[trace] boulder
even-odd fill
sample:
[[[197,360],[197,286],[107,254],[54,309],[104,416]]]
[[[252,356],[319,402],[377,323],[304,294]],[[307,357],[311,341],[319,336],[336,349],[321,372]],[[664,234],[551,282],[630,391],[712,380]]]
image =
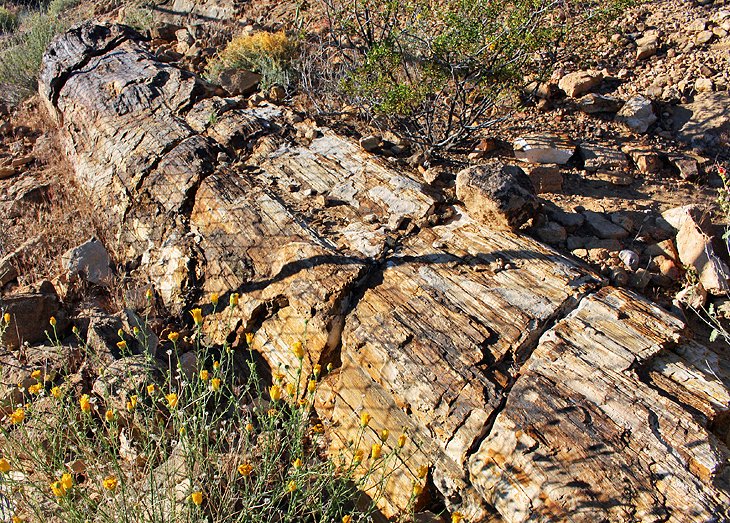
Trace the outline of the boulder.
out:
[[[91,283],[98,284],[108,283],[112,276],[112,271],[110,267],[111,262],[109,254],[103,244],[95,238],[92,238],[83,244],[69,250],[62,255],[61,262],[62,266],[67,273],[67,277],[69,281],[81,278]]]
[[[3,338],[3,342],[5,346],[12,349],[17,348],[24,343],[33,343],[47,339],[47,333],[53,338],[53,329],[49,323],[51,316],[56,317],[58,322],[56,328],[60,335],[66,323],[60,313],[60,301],[55,288],[51,282],[44,281],[34,289],[4,298],[3,305],[6,313],[10,314],[10,323]]]
[[[514,143],[515,157],[520,160],[526,161],[531,163],[564,165],[573,157],[575,150],[575,146],[569,137],[546,133],[544,134],[538,134],[522,136],[515,139]]]
[[[730,277],[730,269],[716,254],[712,245],[712,238],[704,232],[697,221],[691,217],[683,221],[676,238],[676,245],[680,261],[685,265],[693,266],[697,271],[700,283],[710,293],[714,295],[726,295],[730,289],[728,281]]]
[[[586,142],[581,144],[579,148],[580,154],[584,162],[584,167],[588,172],[605,171],[612,171],[616,170],[623,171],[627,170],[629,166],[627,159],[624,153],[618,149],[590,142]]]
[[[506,165],[497,160],[493,160],[485,164],[468,168],[459,172],[456,178],[457,197],[462,201],[472,217],[495,229],[517,229],[533,217],[539,208],[539,203],[529,178],[522,169],[516,166]]]
[[[558,84],[559,88],[563,90],[569,97],[576,98],[592,90],[601,84],[603,76],[600,72],[586,71],[578,71],[566,75],[561,78]]]
[[[559,193],[563,187],[563,176],[559,166],[543,165],[537,166],[530,166],[526,167],[526,171],[531,182],[537,194],[548,193]]]
[[[616,116],[616,121],[624,124],[627,128],[636,133],[641,134],[645,133],[651,125],[657,121],[657,117],[654,113],[651,100],[641,95],[636,95],[626,102]]]

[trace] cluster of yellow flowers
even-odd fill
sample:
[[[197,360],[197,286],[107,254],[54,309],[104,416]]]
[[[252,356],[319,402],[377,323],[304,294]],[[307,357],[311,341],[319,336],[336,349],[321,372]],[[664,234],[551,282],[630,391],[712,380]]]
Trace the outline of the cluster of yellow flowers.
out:
[[[53,494],[58,498],[62,498],[66,496],[73,486],[74,484],[73,476],[68,473],[64,473],[58,481],[51,483],[50,487]]]

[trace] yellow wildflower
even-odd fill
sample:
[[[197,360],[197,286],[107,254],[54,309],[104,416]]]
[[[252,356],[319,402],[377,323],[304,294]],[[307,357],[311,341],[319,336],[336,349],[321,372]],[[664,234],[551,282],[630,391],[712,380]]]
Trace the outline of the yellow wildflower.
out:
[[[0,473],[7,474],[11,469],[10,463],[4,458],[0,458]]]
[[[239,302],[239,294],[237,293],[232,293],[230,296],[229,303],[231,307],[235,307],[238,306]]]
[[[285,389],[286,387],[287,394],[291,397],[293,397],[296,393],[296,388],[294,384],[292,383],[287,383]]]
[[[61,389],[57,386],[54,386],[51,390],[50,392],[53,397],[57,399],[61,397],[62,393]]]
[[[155,384],[149,384],[146,388],[148,394],[150,394],[150,395],[154,393],[156,389]]]
[[[175,393],[170,393],[165,396],[166,400],[167,399],[168,403],[171,408],[175,408],[177,406],[178,402],[178,395]]]
[[[211,381],[211,389],[216,392],[220,390],[221,386],[221,379],[219,378],[213,378]]]
[[[303,465],[301,458],[296,458],[298,459],[294,460],[292,464],[295,469],[300,469]]]
[[[127,348],[127,342],[123,340],[120,341],[116,343],[116,344],[118,348],[122,351],[126,350]]]
[[[22,523],[24,520],[20,517],[16,515],[13,515],[11,519],[11,523]]]
[[[270,394],[271,400],[275,402],[278,401],[281,397],[282,392],[280,387],[277,385],[272,385],[270,388]]]
[[[203,321],[202,309],[198,308],[190,310],[190,313],[193,319],[196,326],[198,326],[202,325]]]
[[[72,487],[74,483],[73,476],[69,473],[64,473],[61,477],[61,478],[60,482],[64,489],[69,491]]]
[[[246,342],[248,346],[251,346],[254,339],[254,333],[250,332],[247,332],[245,335]]]
[[[388,439],[389,435],[389,431],[387,429],[383,429],[380,434],[380,438],[383,443],[385,443]]]
[[[303,346],[301,342],[295,342],[291,347],[291,352],[301,361],[304,357],[304,351]]]
[[[363,428],[367,427],[371,419],[372,419],[370,414],[366,412],[362,412],[360,418],[360,424]]]
[[[241,476],[245,477],[249,476],[252,472],[253,470],[253,466],[249,463],[243,463],[236,468]]]
[[[422,465],[418,468],[417,473],[418,478],[423,479],[425,478],[428,473],[428,466],[424,464],[425,465]]]
[[[354,453],[354,454],[353,458],[355,463],[360,463],[363,459],[364,455],[364,451],[361,449],[357,449]]]
[[[213,366],[213,368],[216,372],[220,367],[220,362],[218,361],[214,361]]]
[[[194,491],[190,496],[191,502],[197,506],[199,506],[202,504],[203,500],[203,493],[199,491]]]
[[[420,496],[423,491],[423,487],[422,485],[418,483],[414,483],[413,485],[412,492],[413,496],[416,497]]]
[[[281,382],[284,380],[285,376],[284,374],[278,371],[276,371],[273,373],[273,377],[274,381]]]
[[[120,339],[124,339],[125,333],[123,329],[121,328],[119,328],[117,333]]]
[[[105,418],[107,422],[111,422],[115,420],[116,417],[115,414],[114,410],[110,408],[105,412]]]
[[[319,377],[321,373],[321,365],[319,364],[315,364],[313,367],[313,374],[315,378],[319,378]]]
[[[342,519],[342,523],[351,523],[352,521],[352,516],[350,515],[344,515]]]
[[[11,320],[11,316],[9,313],[5,313],[3,317],[5,323],[8,324],[9,324]]]
[[[401,434],[398,439],[398,447],[401,448],[405,446],[407,440],[407,436],[405,434]]]
[[[213,293],[211,296],[210,300],[213,306],[216,308],[219,300],[219,296],[218,293]]]
[[[41,378],[42,374],[41,370],[37,369],[31,373],[31,377],[36,380],[38,380]]]
[[[202,381],[207,381],[209,378],[209,371],[205,369],[204,369],[200,371],[199,376]]]
[[[39,382],[35,384],[28,387],[28,392],[33,395],[35,395],[39,394],[43,387]]]
[[[151,288],[148,288],[146,292],[146,297],[147,301],[151,301],[153,298],[153,292]]]
[[[292,493],[297,490],[297,486],[296,482],[292,480],[292,481],[289,482],[287,486],[287,491],[291,493]]]
[[[85,413],[89,413],[91,410],[90,396],[87,394],[85,394],[80,397],[79,402],[81,410]]]
[[[136,408],[138,401],[138,396],[136,395],[131,395],[128,400],[126,405],[127,411],[131,412]]]
[[[245,430],[248,432],[252,432],[254,429],[254,427],[252,423],[247,423],[245,427]]]
[[[118,481],[116,477],[112,476],[107,476],[102,482],[103,488],[109,491],[113,491],[117,488],[118,484]]]
[[[323,433],[324,431],[324,425],[321,423],[316,423],[312,428],[312,432],[315,433]]]
[[[179,332],[170,332],[167,337],[168,337],[168,340],[174,343],[175,343],[178,341],[179,337]]]
[[[464,518],[463,514],[462,513],[457,511],[452,514],[451,519],[452,523],[460,523]]]
[[[138,326],[134,326],[132,330],[135,337],[139,336],[140,332],[141,332],[139,327]]]
[[[309,380],[308,385],[308,392],[313,394],[316,390],[316,381],[314,380]]]
[[[10,416],[11,423],[16,424],[18,424],[22,422],[25,418],[25,412],[23,408],[17,408]]]
[[[376,460],[380,458],[382,454],[382,445],[377,443],[373,444],[372,443],[371,452],[371,459]]]
[[[50,487],[52,492],[57,498],[61,498],[65,496],[66,494],[66,490],[62,485],[60,481],[56,481],[52,483],[51,482]]]
[[[179,430],[179,434],[182,436],[184,436],[186,433],[186,429],[185,427],[181,427]]]
[[[51,316],[49,320],[50,325],[55,328],[57,324],[57,321],[55,317],[53,316]]]

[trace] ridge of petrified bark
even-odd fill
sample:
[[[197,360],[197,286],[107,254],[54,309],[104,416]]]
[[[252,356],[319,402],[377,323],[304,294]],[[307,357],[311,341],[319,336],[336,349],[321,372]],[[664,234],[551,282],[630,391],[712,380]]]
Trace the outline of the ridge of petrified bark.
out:
[[[473,522],[486,517],[492,505],[509,521],[619,521],[625,513],[642,522],[691,514],[694,521],[709,521],[729,500],[721,485],[727,448],[712,432],[727,437],[728,375],[718,362],[716,373],[703,371],[700,360],[721,361],[711,350],[681,339],[682,324],[630,292],[600,288],[599,279],[586,268],[527,237],[476,222],[458,208],[447,222],[434,215],[444,203],[417,179],[390,166],[325,128],[306,146],[282,139],[286,117],[276,107],[244,108],[241,100],[218,98],[200,78],[157,60],[137,35],[122,27],[87,24],[55,40],[45,58],[40,90],[57,119],[76,177],[115,234],[116,244],[110,246],[117,260],[136,263],[149,277],[165,304],[175,313],[206,303],[208,294],[241,293],[231,329],[255,333],[253,344],[272,368],[291,369],[298,363],[288,349],[294,341],[306,342],[305,365],[342,363],[323,385],[324,400],[316,407],[332,426],[333,449],[348,449],[363,409],[374,417],[361,443],[369,445],[383,428],[394,434],[406,429],[413,443],[390,481],[382,507],[391,516],[406,507],[419,465],[430,465],[430,480],[451,510],[462,510]],[[220,342],[232,334],[216,316],[207,313],[205,328],[210,339]],[[239,157],[232,165],[220,158]]]

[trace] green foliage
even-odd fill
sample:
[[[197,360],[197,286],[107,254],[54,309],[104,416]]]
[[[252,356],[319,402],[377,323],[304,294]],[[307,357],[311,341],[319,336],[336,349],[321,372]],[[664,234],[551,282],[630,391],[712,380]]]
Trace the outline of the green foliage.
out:
[[[264,386],[251,345],[255,335],[248,333],[242,346],[214,346],[204,342],[202,309],[190,311],[195,324],[187,338],[171,331],[157,349],[162,359],[152,358],[150,347],[151,332],[145,319],[130,332],[118,331],[117,348],[132,363],[103,380],[115,388],[90,387],[95,378],[68,368],[30,368],[0,421],[0,485],[14,493],[11,507],[15,516],[28,523],[45,520],[86,523],[93,514],[95,523],[120,523],[146,521],[153,523],[184,523],[340,521],[369,522],[375,505],[361,501],[360,488],[377,502],[386,483],[410,451],[405,440],[382,432],[378,443],[365,445],[371,430],[361,418],[360,429],[350,447],[327,457],[327,441],[313,407],[324,370],[317,366],[305,372],[303,344],[297,342],[290,348],[300,365],[275,368],[272,385]],[[75,328],[76,346],[62,345],[53,318],[48,338],[60,354],[82,354],[75,368],[105,368],[98,355]],[[219,311],[216,295],[211,316],[204,321],[220,321],[228,332],[235,327],[237,299]],[[0,337],[10,324],[10,318],[0,317]],[[183,367],[180,356],[187,351],[194,361]],[[143,353],[130,357],[133,346]]]
[[[7,101],[15,102],[32,94],[37,89],[37,78],[44,53],[52,38],[65,28],[65,23],[57,17],[37,12],[28,15],[23,21],[21,29],[0,45],[0,84],[5,87],[2,96]]]
[[[17,28],[18,22],[17,15],[9,10],[5,6],[0,6],[0,33],[8,33],[13,31]]]
[[[62,16],[69,10],[80,4],[80,0],[53,0],[48,4],[47,13],[49,16],[58,18]]]
[[[585,1],[568,3],[549,0],[448,0],[436,3],[425,0],[391,0],[387,2],[372,0],[325,0],[331,30],[350,66],[348,76],[343,82],[345,92],[368,111],[387,120],[413,140],[433,148],[447,148],[494,122],[489,118],[493,109],[502,98],[516,90],[528,75],[543,76],[556,61],[560,50],[578,34],[584,39],[631,4],[632,0]]]

